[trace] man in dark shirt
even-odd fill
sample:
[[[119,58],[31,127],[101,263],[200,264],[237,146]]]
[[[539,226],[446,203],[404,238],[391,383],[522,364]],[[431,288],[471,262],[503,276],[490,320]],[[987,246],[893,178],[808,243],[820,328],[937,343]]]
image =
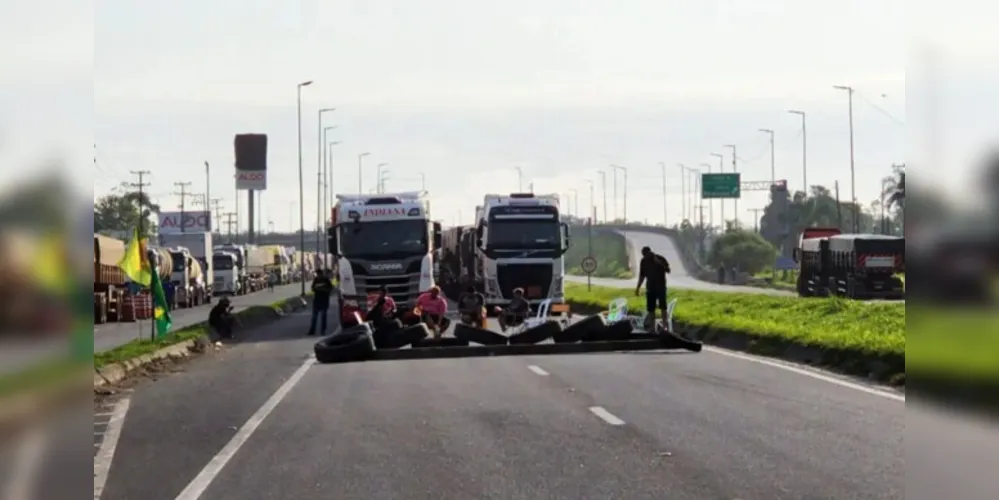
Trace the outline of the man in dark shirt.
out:
[[[667,316],[667,284],[666,275],[671,272],[669,262],[662,256],[653,252],[649,246],[642,249],[642,259],[640,263],[639,279],[635,292],[636,296],[640,294],[641,288],[644,282],[646,289],[646,307],[649,314],[648,318],[652,324],[655,319],[655,312],[658,307],[664,320]]]
[[[507,328],[520,325],[525,321],[530,311],[530,304],[524,296],[524,290],[520,288],[513,289],[513,296],[509,304],[500,314],[498,318],[501,330],[505,331]]]
[[[463,323],[470,324],[484,328],[486,315],[484,296],[473,286],[469,286],[465,293],[459,298],[459,312]]]
[[[333,286],[331,281],[321,269],[316,274],[311,287],[313,294],[313,305],[311,322],[308,335],[315,335],[316,331],[317,322],[321,317],[320,326],[320,334],[325,335],[327,324],[327,315],[333,290]]]
[[[222,297],[210,311],[208,321],[209,326],[218,333],[219,337],[225,339],[233,339],[233,328],[234,318],[231,314],[232,309],[228,297]]]

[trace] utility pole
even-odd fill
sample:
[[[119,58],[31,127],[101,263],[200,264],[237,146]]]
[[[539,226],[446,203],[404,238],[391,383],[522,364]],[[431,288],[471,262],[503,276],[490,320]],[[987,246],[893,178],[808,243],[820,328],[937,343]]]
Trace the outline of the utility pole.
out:
[[[181,214],[180,229],[182,233],[186,231],[184,226],[186,215],[185,216],[186,208],[186,198],[191,194],[186,191],[191,186],[192,182],[175,182],[174,185],[180,188],[180,193],[173,193],[181,197],[180,206]]]
[[[237,224],[235,212],[227,212],[224,214],[226,217],[225,224],[228,230],[228,237],[229,243],[233,243],[234,239],[234,234],[233,229]]]
[[[204,199],[205,210],[209,211],[208,219],[209,217],[209,233],[212,233],[214,229],[211,219],[212,219],[211,214],[210,187],[211,183],[210,176],[210,165],[208,161],[204,161],[206,180]]]
[[[663,226],[668,228],[667,207],[667,168],[665,162],[660,162],[661,169],[662,183],[663,209],[663,217],[664,221]]]
[[[223,198],[213,198],[209,200],[210,204],[210,211],[214,212],[216,221],[220,225],[223,223],[221,210]],[[222,233],[220,226],[217,230],[218,234]],[[213,223],[213,230],[215,227]]]
[[[803,184],[803,191],[807,197],[809,193],[809,186],[807,180],[807,139],[806,118],[806,114],[804,111],[796,110],[788,110],[788,113],[800,116],[801,120],[802,140],[802,162]]]
[[[850,86],[840,86],[838,85],[833,87],[834,89],[846,91],[848,95],[849,142],[850,156],[851,197],[853,205],[853,231],[855,234],[860,232],[859,225],[859,207],[856,196],[855,171],[854,123],[853,112],[853,101],[854,89]]]
[[[146,217],[143,205],[144,195],[144,187],[151,185],[146,183],[144,179],[146,175],[151,175],[151,172],[146,170],[140,170],[138,171],[130,171],[131,174],[138,176],[138,183],[129,183],[129,186],[138,190],[139,196],[139,205],[137,227],[137,240],[141,242],[145,237],[145,229],[144,224]],[[150,340],[156,340],[156,332],[155,321],[150,321]],[[139,256],[145,261],[149,259],[149,254]],[[141,338],[141,322],[137,322],[139,334]],[[149,264],[150,268],[153,272],[157,272],[150,261]],[[152,302],[152,293],[150,293],[150,302],[151,306],[156,307]]]
[[[732,173],[738,173],[737,168],[737,147],[733,144],[723,146],[726,148],[731,150],[732,156]],[[734,214],[736,230],[740,227],[738,218],[739,208],[739,198],[734,199]],[[741,188],[740,190],[740,197],[741,195]],[[724,200],[722,203],[724,204]]]
[[[754,230],[758,235],[760,231],[759,228],[759,222],[761,215],[766,210],[757,208],[752,208],[748,210],[754,214]]]

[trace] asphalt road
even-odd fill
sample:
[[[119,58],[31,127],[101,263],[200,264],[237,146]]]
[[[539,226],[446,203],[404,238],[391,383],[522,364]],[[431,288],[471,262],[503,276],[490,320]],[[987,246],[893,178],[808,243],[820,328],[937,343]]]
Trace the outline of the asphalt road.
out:
[[[666,258],[671,264],[672,269],[668,279],[670,288],[721,292],[759,294],[779,296],[793,296],[794,294],[788,291],[744,286],[723,285],[698,280],[689,274],[682,264],[683,260],[678,249],[671,239],[661,234],[641,231],[618,231],[630,241],[633,251],[633,262],[637,263],[641,259],[640,250],[646,245]],[[603,286],[625,288],[633,288],[637,283],[637,279],[626,280],[607,278],[592,278],[592,284]],[[571,282],[586,283],[586,277],[576,276],[570,276],[566,278]]]
[[[109,350],[139,338],[147,338],[151,333],[151,324],[149,320],[127,323],[110,323],[102,325],[95,325],[94,334],[95,352],[101,352]],[[275,287],[274,291],[263,290],[252,294],[230,298],[233,307],[235,313],[253,306],[269,305],[280,300],[297,296],[301,294],[301,287],[299,283]],[[184,328],[193,324],[207,320],[208,313],[212,305],[203,305],[195,308],[174,310],[171,314],[174,329]]]
[[[185,371],[136,388],[131,394],[102,498],[108,500],[143,498],[148,500],[333,498],[340,499],[616,499],[906,499],[906,424],[905,398],[816,372],[714,351],[698,354],[638,353],[375,362],[327,366],[310,364],[313,339],[301,336],[309,317],[299,313],[257,333],[221,354],[189,364]],[[933,478],[938,491],[953,486],[950,497],[975,500],[995,491],[995,474],[968,478],[965,467],[937,465]],[[987,429],[970,431],[962,446],[972,443],[984,456],[999,451],[999,433]],[[941,439],[931,445],[937,455],[967,451]]]

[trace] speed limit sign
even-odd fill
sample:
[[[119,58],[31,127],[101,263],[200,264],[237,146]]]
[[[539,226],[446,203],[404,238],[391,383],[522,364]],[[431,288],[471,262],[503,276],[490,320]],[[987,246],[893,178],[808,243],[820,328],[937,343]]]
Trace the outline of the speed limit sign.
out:
[[[587,256],[582,260],[581,265],[582,270],[588,275],[592,274],[596,271],[597,267],[597,262],[595,258],[591,256]]]

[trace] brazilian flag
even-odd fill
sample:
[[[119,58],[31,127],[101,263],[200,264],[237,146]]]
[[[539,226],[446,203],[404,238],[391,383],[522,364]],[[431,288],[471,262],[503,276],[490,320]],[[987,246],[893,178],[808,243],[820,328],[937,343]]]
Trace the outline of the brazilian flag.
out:
[[[161,337],[167,334],[170,330],[172,326],[172,320],[167,303],[165,292],[158,272],[154,270],[151,274],[151,281],[149,286],[152,294],[153,318],[156,327],[157,335]]]

